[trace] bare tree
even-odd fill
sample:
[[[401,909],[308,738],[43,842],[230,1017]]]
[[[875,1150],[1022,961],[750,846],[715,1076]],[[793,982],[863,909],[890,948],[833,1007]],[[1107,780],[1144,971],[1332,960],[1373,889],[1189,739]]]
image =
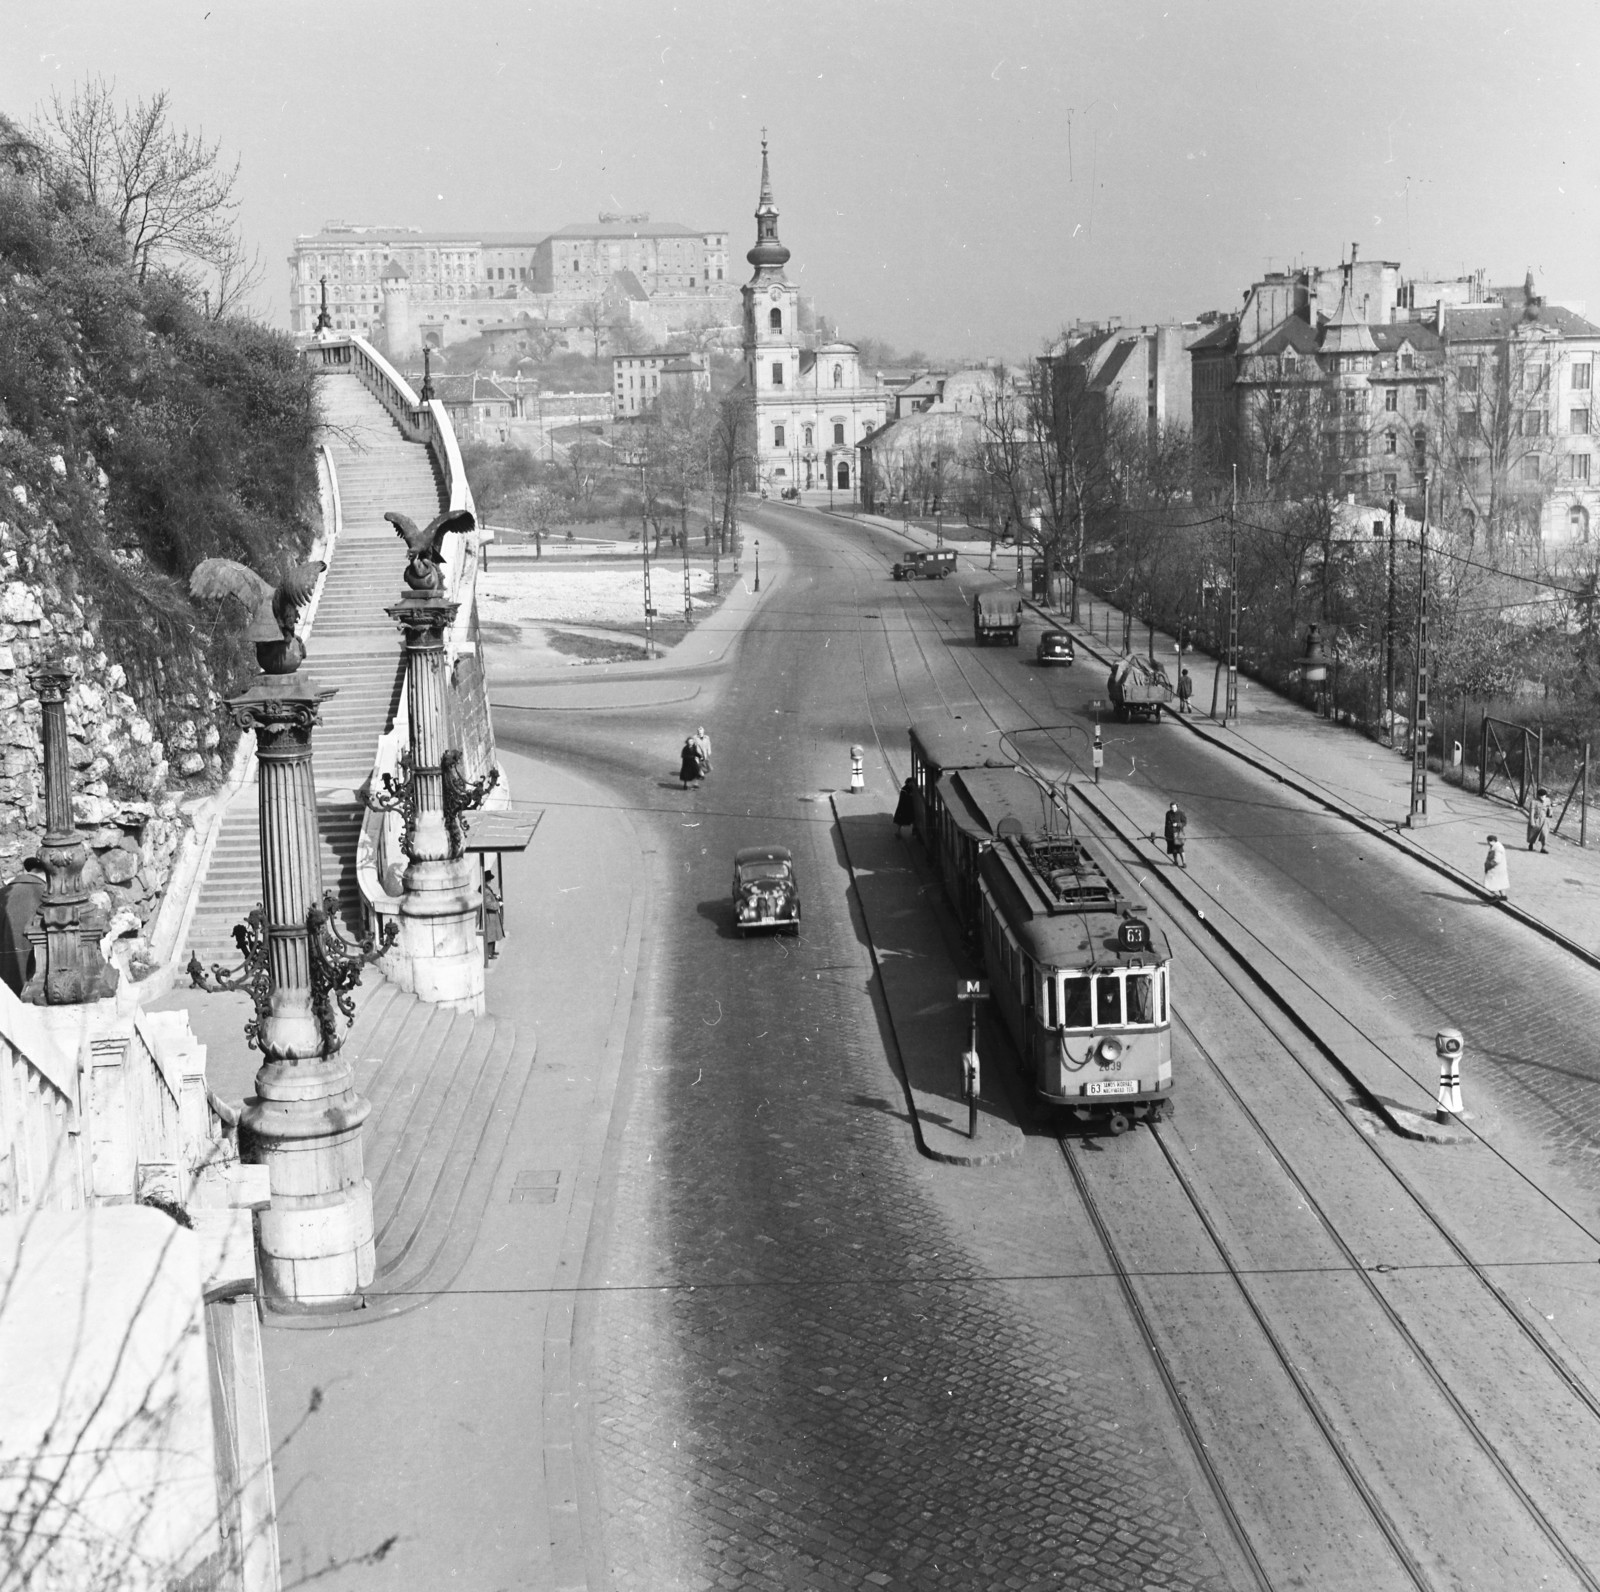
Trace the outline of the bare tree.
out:
[[[196,264],[213,273],[226,268],[234,299],[240,290],[242,252],[237,240],[237,164],[226,166],[219,144],[171,125],[167,92],[123,106],[114,99],[114,85],[97,76],[74,89],[69,100],[54,93],[38,128],[40,140],[50,150],[58,175],[113,218],[127,243],[133,264],[142,282],[157,264]]]
[[[603,301],[598,299],[591,299],[583,302],[577,307],[577,323],[580,328],[591,335],[593,341],[594,359],[599,362],[601,335],[610,331],[610,315]]]

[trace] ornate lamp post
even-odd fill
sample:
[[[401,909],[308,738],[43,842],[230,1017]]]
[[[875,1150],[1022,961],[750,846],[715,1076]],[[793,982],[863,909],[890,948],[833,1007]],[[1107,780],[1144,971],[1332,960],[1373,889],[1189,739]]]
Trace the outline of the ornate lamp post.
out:
[[[23,1000],[40,1005],[78,1004],[113,995],[119,979],[115,968],[104,963],[98,943],[106,925],[87,910],[88,894],[80,882],[89,855],[86,843],[74,826],[65,703],[75,674],[64,662],[51,659],[30,675],[30,682],[41,703],[46,795],[46,830],[38,852],[49,882],[41,909],[44,941],[36,958],[36,971],[23,990]]]
[[[246,1039],[264,1057],[241,1123],[247,1156],[268,1166],[272,1204],[260,1214],[257,1235],[266,1300],[279,1311],[324,1311],[354,1308],[374,1272],[371,1188],[364,1175],[361,1129],[371,1105],[356,1094],[352,1067],[341,1055],[340,1013],[349,1023],[362,961],[334,935],[322,887],[311,742],[322,704],[336,692],[297,671],[305,649],[294,633],[300,603],[310,594],[319,566],[305,566],[287,579],[258,613],[250,631],[261,671],[247,691],[227,702],[237,725],[257,735],[262,903],[235,932],[256,1014],[246,1025]]]
[[[314,334],[320,337],[326,333],[331,333],[333,329],[333,321],[328,309],[327,298],[327,279],[324,275],[319,278],[320,286],[320,308],[313,328]]]
[[[404,577],[408,590],[387,612],[404,633],[408,692],[409,747],[401,755],[401,776],[385,776],[382,788],[367,797],[370,808],[402,813],[404,825],[402,848],[408,859],[391,973],[397,983],[423,1000],[480,1013],[484,1010],[484,965],[479,918],[479,894],[465,850],[464,814],[478,807],[498,779],[497,769],[475,783],[464,778],[460,750],[446,747],[445,681],[448,665],[443,637],[461,605],[444,599],[441,569],[444,536],[473,529],[473,515],[464,510],[440,515],[423,531],[398,512],[386,515],[406,541],[410,554]]]

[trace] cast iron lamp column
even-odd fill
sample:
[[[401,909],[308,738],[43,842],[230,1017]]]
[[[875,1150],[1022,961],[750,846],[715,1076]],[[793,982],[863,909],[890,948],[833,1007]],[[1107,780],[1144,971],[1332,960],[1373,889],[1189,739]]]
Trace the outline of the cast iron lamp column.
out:
[[[113,995],[118,983],[117,970],[104,962],[97,943],[106,926],[86,910],[89,895],[82,885],[82,873],[88,859],[88,847],[75,826],[72,810],[66,701],[75,674],[64,662],[51,660],[29,675],[31,684],[41,703],[46,799],[46,829],[38,853],[49,883],[41,907],[43,941],[36,958],[36,971],[22,991],[23,1000],[40,1005],[80,1004]]]
[[[355,1308],[374,1274],[374,1249],[371,1186],[364,1176],[362,1127],[371,1107],[355,1090],[352,1066],[342,1056],[335,1001],[348,1020],[354,1012],[348,992],[359,979],[360,958],[349,959],[330,929],[323,900],[311,742],[322,704],[336,692],[297,672],[300,644],[292,639],[256,643],[262,671],[247,692],[227,702],[237,725],[256,734],[259,775],[259,826],[263,903],[237,931],[257,1015],[246,1026],[247,1041],[264,1056],[241,1126],[248,1158],[268,1166],[272,1203],[259,1217],[258,1244],[266,1301],[277,1311],[304,1312]]]
[[[404,633],[408,692],[409,751],[406,756],[405,834],[401,845],[407,855],[395,970],[397,981],[424,1000],[478,1013],[485,1011],[484,964],[479,923],[479,896],[469,859],[463,854],[456,832],[460,813],[479,804],[490,780],[470,787],[459,777],[459,752],[446,751],[445,679],[448,666],[443,638],[460,604],[414,590],[386,611]]]

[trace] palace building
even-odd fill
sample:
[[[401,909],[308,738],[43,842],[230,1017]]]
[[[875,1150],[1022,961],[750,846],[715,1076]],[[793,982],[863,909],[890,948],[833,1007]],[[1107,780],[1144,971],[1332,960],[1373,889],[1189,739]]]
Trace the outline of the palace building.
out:
[[[743,289],[745,382],[753,400],[759,482],[766,493],[824,488],[856,497],[859,487],[859,447],[862,439],[884,425],[889,397],[876,381],[863,382],[857,346],[840,340],[807,348],[799,327],[799,292],[784,273],[791,254],[778,237],[778,214],[770,182],[767,145],[763,138],[761,183],[755,245],[746,255],[755,272]]]

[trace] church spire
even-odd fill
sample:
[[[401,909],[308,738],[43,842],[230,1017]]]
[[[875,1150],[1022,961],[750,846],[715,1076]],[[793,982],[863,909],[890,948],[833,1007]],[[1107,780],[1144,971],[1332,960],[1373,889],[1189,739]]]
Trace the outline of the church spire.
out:
[[[790,258],[790,251],[778,240],[778,211],[773,197],[769,171],[767,141],[763,128],[761,185],[757,211],[757,239],[755,245],[747,254],[747,259],[756,268],[754,280],[781,279],[783,267]]]

